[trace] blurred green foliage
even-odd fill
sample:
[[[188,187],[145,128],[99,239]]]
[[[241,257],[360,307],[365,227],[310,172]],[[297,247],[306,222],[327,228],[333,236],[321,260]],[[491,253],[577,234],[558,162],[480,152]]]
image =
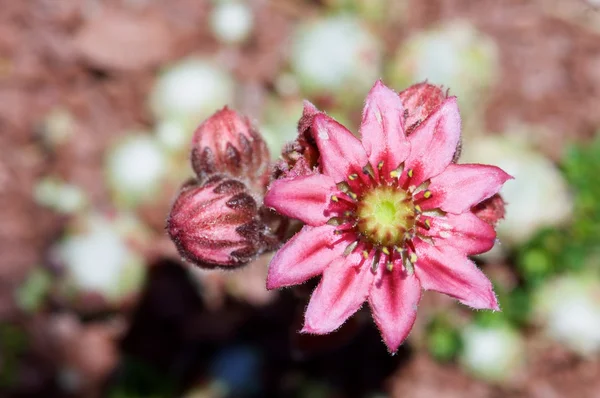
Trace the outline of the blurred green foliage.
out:
[[[166,372],[162,372],[148,364],[132,357],[126,357],[123,361],[120,376],[115,384],[106,395],[110,398],[137,398],[141,397],[148,398],[164,398],[177,396],[175,389],[176,382],[170,378]]]
[[[8,389],[13,386],[19,370],[19,365],[28,345],[27,337],[24,331],[18,325],[7,323],[0,323],[0,391],[3,389]]]
[[[447,317],[443,315],[438,315],[429,324],[427,330],[427,337],[426,344],[428,350],[433,357],[439,361],[446,362],[454,359],[462,347],[462,342],[460,334],[458,330]]]
[[[575,207],[572,221],[567,227],[560,229],[547,229],[539,231],[534,238],[517,252],[517,263],[518,269],[527,285],[537,286],[550,276],[568,271],[588,271],[592,268],[599,268],[598,257],[600,253],[600,245],[598,241],[600,234],[600,184],[594,183],[600,174],[600,135],[589,145],[572,146],[567,152],[562,164],[562,169],[573,191]]]

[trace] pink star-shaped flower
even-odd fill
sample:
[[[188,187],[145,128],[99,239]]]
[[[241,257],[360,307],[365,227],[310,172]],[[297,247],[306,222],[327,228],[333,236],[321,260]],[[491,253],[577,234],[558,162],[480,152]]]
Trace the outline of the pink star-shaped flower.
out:
[[[455,96],[439,98],[439,104],[424,119],[410,125],[409,136],[405,131],[408,120],[416,109],[405,110],[401,96],[378,81],[367,96],[358,139],[343,126],[308,103],[305,112],[312,117],[311,132],[319,152],[318,166],[306,172],[291,172],[271,184],[264,201],[266,205],[287,216],[303,221],[306,225],[276,253],[270,265],[267,283],[269,289],[299,284],[322,273],[322,279],[313,293],[307,308],[302,333],[326,334],[338,328],[367,301],[387,347],[392,352],[396,351],[413,327],[422,289],[433,290],[452,296],[462,303],[477,309],[500,309],[490,281],[467,256],[490,250],[494,243],[495,233],[493,226],[477,217],[470,208],[495,194],[511,176],[495,166],[472,164],[454,164],[453,159],[460,140],[461,123]]]

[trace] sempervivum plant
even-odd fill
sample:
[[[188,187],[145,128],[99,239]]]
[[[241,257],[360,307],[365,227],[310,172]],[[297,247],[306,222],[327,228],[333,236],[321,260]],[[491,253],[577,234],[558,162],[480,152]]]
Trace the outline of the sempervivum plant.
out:
[[[474,308],[499,310],[490,281],[467,256],[487,251],[493,246],[495,235],[493,226],[477,217],[470,209],[496,194],[510,176],[497,167],[477,164],[457,164],[453,162],[460,140],[460,118],[455,97],[444,98],[429,114],[415,122],[416,127],[406,126],[406,120],[424,107],[406,109],[399,95],[378,81],[366,99],[359,139],[336,121],[313,108],[308,112],[312,117],[309,132],[320,154],[315,167],[287,175],[272,183],[265,198],[266,205],[289,217],[299,219],[307,225],[275,255],[270,265],[267,287],[276,288],[298,284],[318,274],[323,276],[308,305],[303,332],[321,334],[335,331],[367,300],[388,349],[394,353],[411,330],[423,287],[445,293]]]
[[[399,94],[377,81],[366,100],[359,138],[308,102],[298,125],[298,139],[284,147],[282,156],[274,168],[268,190],[262,169],[268,160],[263,142],[244,117],[226,109],[216,114],[197,130],[193,143],[192,162],[198,178],[184,188],[176,201],[168,221],[168,230],[184,257],[203,266],[232,266],[246,263],[259,253],[272,249],[276,241],[268,227],[268,213],[261,208],[263,202],[284,217],[301,221],[305,226],[274,255],[269,267],[267,287],[271,289],[300,284],[317,275],[323,276],[308,305],[302,332],[323,335],[336,330],[367,300],[389,351],[394,353],[412,328],[422,289],[431,289],[447,294],[474,308],[499,310],[490,281],[467,256],[488,251],[495,241],[494,225],[503,214],[503,201],[495,195],[510,176],[495,166],[456,163],[459,154],[461,125],[456,98],[447,96],[440,88],[425,83],[414,86]]]

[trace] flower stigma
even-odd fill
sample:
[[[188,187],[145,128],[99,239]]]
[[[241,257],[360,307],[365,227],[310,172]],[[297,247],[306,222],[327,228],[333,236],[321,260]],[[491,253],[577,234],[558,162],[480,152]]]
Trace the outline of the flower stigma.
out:
[[[385,246],[392,246],[402,243],[405,233],[413,228],[415,217],[415,210],[410,196],[406,191],[386,186],[379,186],[365,193],[359,201],[357,206],[358,230],[365,238],[375,244]]]

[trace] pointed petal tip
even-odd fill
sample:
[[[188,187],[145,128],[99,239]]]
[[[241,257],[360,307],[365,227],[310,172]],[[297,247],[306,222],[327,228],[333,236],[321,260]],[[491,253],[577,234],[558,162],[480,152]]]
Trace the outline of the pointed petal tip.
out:
[[[474,309],[480,310],[484,310],[501,311],[497,298],[494,292],[490,282],[489,290],[487,294],[473,295],[465,300],[458,300],[463,304],[468,306]]]
[[[303,99],[303,115],[309,115],[313,114],[320,113],[319,109],[311,102],[310,101],[305,99],[304,101]]]
[[[372,85],[371,91],[375,89],[379,89],[384,88],[390,90],[391,90],[388,86],[387,87],[381,78],[380,78],[378,79],[377,79],[373,86]]]
[[[389,354],[393,356],[394,355],[396,355],[399,348],[404,342],[406,338],[402,339],[396,338],[388,339],[390,338],[383,337],[382,339],[387,348]]]

